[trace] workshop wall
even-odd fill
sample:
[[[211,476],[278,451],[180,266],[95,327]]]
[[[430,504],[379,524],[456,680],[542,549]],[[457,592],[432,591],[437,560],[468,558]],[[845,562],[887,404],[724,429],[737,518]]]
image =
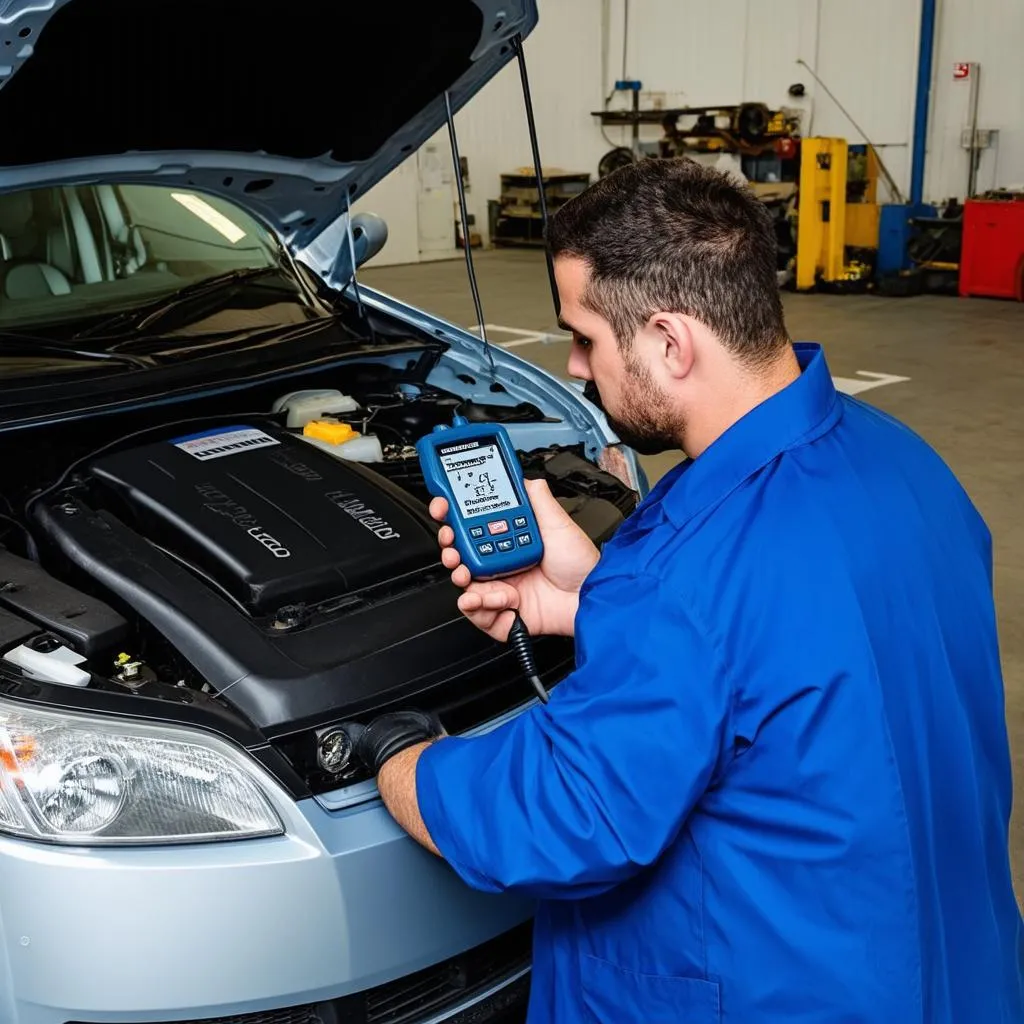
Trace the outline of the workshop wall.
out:
[[[629,144],[629,130],[600,127],[592,116],[622,74],[642,81],[645,105],[725,104],[751,100],[804,109],[805,132],[863,142],[864,138],[800,60],[810,66],[876,146],[901,190],[909,191],[921,0],[770,0],[631,0],[623,66],[623,0],[540,0],[540,23],[525,43],[541,151],[545,166],[596,174],[597,161],[612,145]],[[1024,5],[1017,0],[939,0],[924,198],[936,201],[966,193],[968,158],[960,143],[961,130],[968,125],[969,86],[953,80],[953,62],[980,61],[979,127],[997,129],[994,145],[981,156],[977,188],[1024,183],[1024,65],[1019,56],[1024,37]],[[477,231],[487,240],[487,200],[497,198],[500,175],[530,163],[530,150],[517,67],[510,65],[457,118],[461,152],[469,161],[471,187],[468,198]],[[356,206],[377,211],[390,221],[392,240],[374,263],[411,262],[425,257],[416,247],[416,165],[414,156]],[[787,95],[790,84],[802,82],[807,94],[798,100]],[[612,105],[627,105],[628,96],[618,95]],[[659,131],[651,127],[643,137],[657,139]]]
[[[732,103],[751,100],[806,109],[805,132],[840,136],[855,144],[866,140],[798,59],[810,66],[876,146],[901,190],[909,191],[921,0],[771,0],[630,0],[626,74],[642,80],[646,92],[665,91],[668,104]],[[966,194],[969,158],[961,146],[961,130],[969,125],[969,85],[953,78],[954,63],[977,62],[981,65],[978,127],[998,130],[992,146],[980,157],[977,190],[1024,183],[1024,60],[1024,5],[1016,0],[938,0],[924,196],[933,201]],[[622,75],[623,0],[600,0],[608,9],[610,66],[607,87]],[[803,82],[807,95],[801,102],[786,93],[793,82]]]
[[[930,129],[925,174],[926,197],[965,196],[969,167],[967,152],[961,148],[961,131],[970,125],[969,105],[970,89],[967,81],[953,80],[954,63],[977,62],[980,66],[978,109],[978,129],[996,129],[992,145],[982,153],[978,166],[976,190],[982,191],[995,187],[1024,186],[1024,4],[1014,0],[945,0],[939,4],[940,15],[936,39]]]
[[[601,22],[594,16],[595,0],[541,0],[541,21],[524,43],[543,165],[596,174],[597,161],[609,147],[589,111],[601,109]],[[473,229],[489,242],[487,200],[499,197],[500,175],[533,164],[517,63],[511,63],[455,118],[461,155],[468,159],[470,183],[466,201],[476,220]],[[416,193],[418,187],[415,154],[354,205],[356,210],[373,210],[389,222],[389,243],[368,266],[415,262],[427,256],[417,252]],[[447,130],[435,136],[450,161]]]
[[[912,132],[919,4],[914,0],[860,0],[855,4],[825,0],[774,0],[770,3],[742,0],[632,0],[626,51],[628,72],[643,82],[645,92],[668,92],[666,106],[761,101],[773,107],[788,106],[804,110],[804,134],[838,135],[855,144],[865,140],[800,60],[816,72],[836,98],[875,143],[895,180],[903,189],[909,185],[909,141]],[[619,57],[613,65],[613,78],[622,74],[622,0],[612,0],[611,52]],[[798,100],[788,95],[789,86],[798,82],[804,84],[806,96]]]

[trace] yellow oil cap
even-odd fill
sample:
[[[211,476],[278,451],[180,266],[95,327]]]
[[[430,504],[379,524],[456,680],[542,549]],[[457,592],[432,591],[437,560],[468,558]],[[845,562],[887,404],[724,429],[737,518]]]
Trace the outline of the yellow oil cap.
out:
[[[324,420],[314,420],[307,423],[303,429],[304,436],[314,438],[336,446],[360,436],[348,423]]]

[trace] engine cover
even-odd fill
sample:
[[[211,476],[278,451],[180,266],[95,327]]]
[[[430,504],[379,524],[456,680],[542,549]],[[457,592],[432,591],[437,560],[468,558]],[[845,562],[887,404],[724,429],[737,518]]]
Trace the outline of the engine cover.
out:
[[[436,529],[404,492],[358,463],[344,462],[287,433],[239,425],[147,445],[96,459],[89,469],[97,504],[119,512],[154,544],[210,580],[254,616],[270,614],[283,606],[314,602],[352,593],[422,569],[437,562]]]
[[[503,654],[503,647],[469,624],[456,607],[457,591],[440,562],[435,526],[423,502],[368,466],[342,461],[282,429],[244,426],[135,447],[87,463],[80,484],[37,503],[33,516],[50,549],[87,577],[119,611],[152,627],[197,674],[268,736],[282,735],[341,714],[347,715],[413,694]]]

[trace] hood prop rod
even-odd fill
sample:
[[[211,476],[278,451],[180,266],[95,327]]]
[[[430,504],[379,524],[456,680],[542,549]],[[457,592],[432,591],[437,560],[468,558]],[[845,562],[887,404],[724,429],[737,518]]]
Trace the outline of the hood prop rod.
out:
[[[512,43],[518,62],[536,179],[537,183],[543,233],[546,239],[548,226],[548,213],[545,189],[531,94],[528,77],[522,35],[516,34]],[[556,318],[560,315],[560,303],[554,271],[552,256],[549,247],[545,245],[545,254],[549,281]]]
[[[477,319],[492,378],[496,380],[497,373],[489,341],[487,335],[472,254],[470,240],[467,205],[460,158],[451,102],[450,93],[446,89],[444,96],[449,136],[458,195],[463,239],[463,245],[468,276]]]
[[[357,269],[351,206],[350,190],[346,190],[346,237],[351,265],[351,283],[355,297],[360,320],[366,321],[357,279]]]

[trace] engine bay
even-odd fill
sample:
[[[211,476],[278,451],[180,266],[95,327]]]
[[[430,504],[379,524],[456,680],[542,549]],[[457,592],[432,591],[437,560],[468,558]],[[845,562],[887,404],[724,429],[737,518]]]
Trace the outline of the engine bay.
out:
[[[456,413],[477,422],[536,423],[545,419],[535,405],[479,404],[429,385],[388,378],[391,371],[375,366],[356,388],[310,387],[274,395],[262,412],[230,411],[161,421],[105,440],[35,486],[26,499],[26,546],[20,553],[10,530],[0,551],[0,658],[24,676],[60,685],[220,705],[278,747],[314,791],[353,781],[317,767],[316,742],[322,728],[342,718],[355,720],[412,698],[448,715],[448,728],[468,728],[529,698],[504,650],[468,624],[457,610],[455,589],[442,566],[414,441]],[[598,544],[611,535],[635,504],[636,493],[569,447],[518,452],[526,476],[546,477],[555,496]],[[540,638],[536,651],[549,686],[571,666],[571,644]]]

